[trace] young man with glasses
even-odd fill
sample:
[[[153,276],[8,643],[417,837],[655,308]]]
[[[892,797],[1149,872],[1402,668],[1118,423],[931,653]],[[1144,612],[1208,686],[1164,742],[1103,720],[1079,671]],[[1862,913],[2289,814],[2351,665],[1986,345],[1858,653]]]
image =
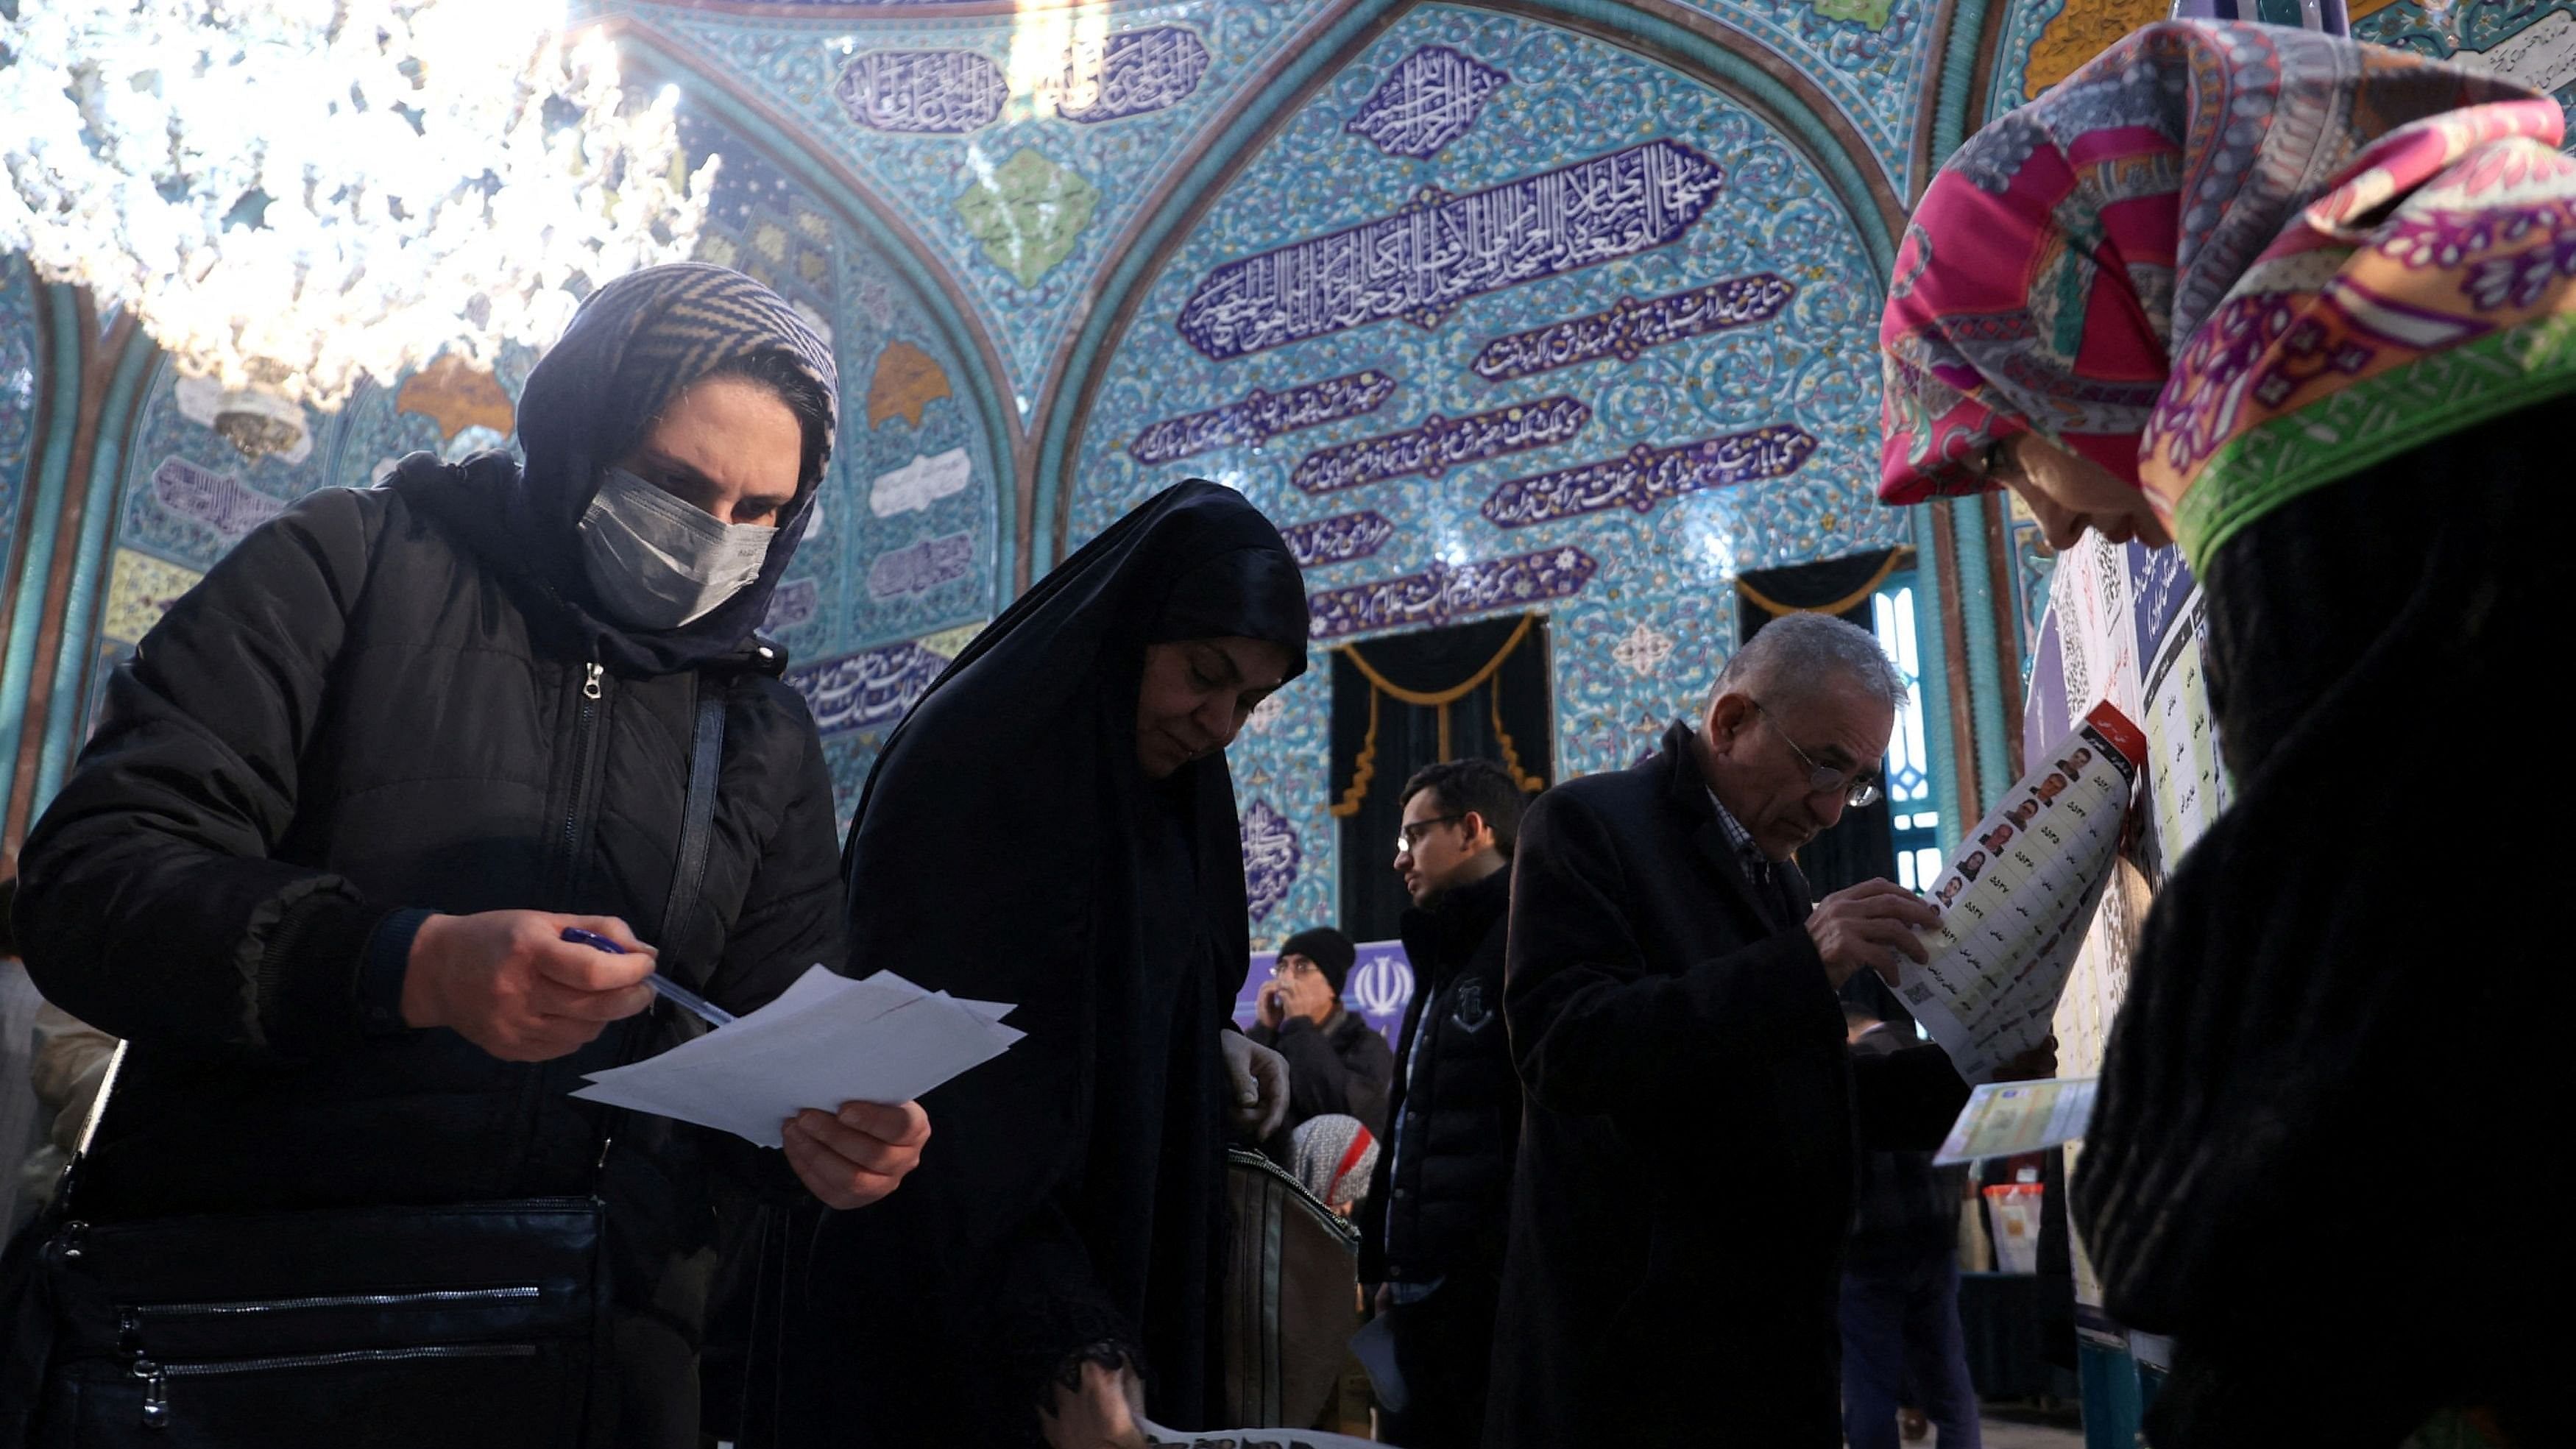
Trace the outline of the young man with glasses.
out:
[[[1834,1449],[1841,1441],[1837,1316],[1840,1255],[1852,1208],[1855,1146],[1934,1147],[1967,1091],[1937,1047],[1853,1061],[1836,991],[1864,968],[1894,979],[1900,957],[1924,957],[1913,933],[1936,913],[1892,881],[1868,881],[1812,904],[1793,853],[1877,791],[1875,775],[1906,687],[1870,633],[1823,615],[1793,615],[1771,622],[1726,663],[1698,729],[1676,720],[1658,752],[1630,770],[1571,781],[1539,797],[1522,826],[1508,930],[1505,1014],[1526,1097],[1485,1444],[1518,1449],[1592,1442],[1760,1444],[1767,1449]]]
[[[1429,765],[1405,784],[1395,866],[1415,904],[1403,917],[1401,933],[1416,979],[1400,1038],[1389,1150],[1382,1154],[1363,1218],[1362,1275],[1392,1336],[1404,1397],[1382,1396],[1381,1439],[1404,1449],[1475,1449],[1481,1442],[1494,1325],[1509,1218],[1509,1191],[1520,1132],[1521,1094],[1502,1016],[1510,864],[1526,795],[1502,768],[1483,759]]]

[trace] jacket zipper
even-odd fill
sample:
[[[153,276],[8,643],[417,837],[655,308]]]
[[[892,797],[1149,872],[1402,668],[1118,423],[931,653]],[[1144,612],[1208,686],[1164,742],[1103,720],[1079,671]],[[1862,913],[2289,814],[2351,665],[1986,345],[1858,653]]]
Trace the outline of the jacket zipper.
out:
[[[426,1346],[329,1352],[219,1361],[167,1362],[138,1358],[130,1372],[145,1385],[140,1422],[149,1429],[167,1429],[172,1419],[167,1387],[169,1380],[357,1364],[488,1358],[527,1358],[536,1355],[536,1345],[525,1343]]]
[[[603,668],[598,662],[585,663],[585,676],[581,691],[582,702],[576,712],[573,758],[574,784],[563,824],[564,871],[563,882],[567,898],[574,888],[577,873],[582,821],[590,800],[593,769],[592,738],[604,699]]]
[[[214,1302],[141,1304],[124,1307],[120,1313],[132,1320],[249,1314],[348,1307],[402,1307],[534,1300],[542,1294],[537,1285],[511,1285],[487,1288],[351,1294]]]

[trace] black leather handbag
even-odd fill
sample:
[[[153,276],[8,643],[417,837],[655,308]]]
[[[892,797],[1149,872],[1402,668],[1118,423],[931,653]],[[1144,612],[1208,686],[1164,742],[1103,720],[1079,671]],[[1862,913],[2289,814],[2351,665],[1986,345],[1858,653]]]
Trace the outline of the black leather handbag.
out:
[[[15,1245],[13,1336],[43,1335],[44,1344],[12,1343],[0,1401],[0,1434],[39,1449],[456,1449],[548,1449],[606,1445],[602,1407],[614,1389],[604,1206],[596,1194],[454,1205],[285,1211],[90,1224],[78,1219],[78,1173],[116,1078],[114,1063],[48,1216]],[[702,696],[697,706],[683,839],[663,937],[693,902],[703,870],[724,730],[721,690]]]

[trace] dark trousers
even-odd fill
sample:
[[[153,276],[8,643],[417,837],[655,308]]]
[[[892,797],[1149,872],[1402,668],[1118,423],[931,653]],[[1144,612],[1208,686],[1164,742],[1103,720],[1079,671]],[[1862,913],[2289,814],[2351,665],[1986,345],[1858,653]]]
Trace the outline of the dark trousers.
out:
[[[1970,1376],[1958,1305],[1959,1275],[1954,1256],[1944,1252],[1897,1264],[1854,1264],[1846,1268],[1840,1301],[1845,1436],[1850,1449],[1896,1449],[1899,1439],[1896,1421],[1901,1386],[1911,1385],[1917,1406],[1938,1429],[1938,1449],[1980,1449],[1979,1404]]]
[[[1402,1413],[1381,1409],[1381,1441],[1406,1449],[1477,1449],[1482,1436],[1499,1288],[1495,1281],[1464,1281],[1454,1274],[1424,1301],[1392,1307],[1387,1317],[1397,1364],[1409,1397]]]

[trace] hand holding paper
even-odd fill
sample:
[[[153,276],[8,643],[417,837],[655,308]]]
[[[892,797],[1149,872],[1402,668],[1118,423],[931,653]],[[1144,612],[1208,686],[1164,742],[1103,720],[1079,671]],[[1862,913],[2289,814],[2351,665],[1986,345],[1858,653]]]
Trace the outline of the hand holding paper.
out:
[[[928,1116],[915,1101],[889,1105],[850,1100],[831,1112],[807,1108],[782,1125],[783,1151],[802,1183],[825,1205],[842,1211],[862,1207],[890,1195],[917,1164],[931,1133]]]
[[[2114,869],[2122,824],[2145,749],[2144,737],[2117,709],[2103,702],[2038,759],[1994,812],[1979,822],[1933,893],[1940,924],[1922,933],[1923,965],[1907,965],[1898,981],[1898,995],[1971,1083],[1990,1081],[2005,1064],[2042,1044],[2095,908]]]
[[[1892,985],[1899,983],[1901,966],[1908,960],[1922,962],[1929,955],[1919,933],[1939,925],[1940,915],[1904,887],[1880,878],[1834,892],[1818,903],[1805,924],[1836,990],[1863,968],[1875,970]]]
[[[575,1096],[729,1131],[761,1146],[784,1146],[783,1125],[811,1109],[828,1122],[841,1103],[907,1104],[947,1080],[998,1055],[1023,1035],[999,1023],[1009,1004],[960,1000],[928,991],[887,971],[856,981],[815,966],[770,1005],[645,1061],[595,1074]],[[850,1129],[864,1136],[877,1136],[860,1125]]]

